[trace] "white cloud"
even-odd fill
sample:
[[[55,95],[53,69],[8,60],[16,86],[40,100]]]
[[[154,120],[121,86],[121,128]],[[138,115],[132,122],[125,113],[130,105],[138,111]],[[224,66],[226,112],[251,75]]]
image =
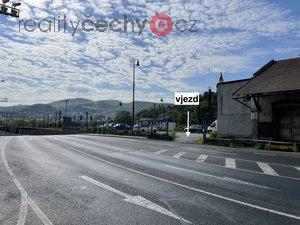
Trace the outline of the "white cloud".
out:
[[[94,19],[107,18],[112,18],[117,15],[121,18],[123,14],[133,19],[148,19],[158,12],[166,12],[174,19],[197,19],[198,33],[181,33],[174,31],[167,37],[158,37],[150,32],[149,25],[141,36],[130,33],[97,32],[85,33],[80,30],[74,37],[69,33],[43,33],[38,30],[32,33],[24,31],[18,32],[18,22],[12,20],[2,19],[0,27],[3,31],[0,35],[0,72],[8,81],[4,90],[0,94],[5,94],[14,102],[21,103],[25,101],[29,103],[73,97],[83,97],[95,99],[106,99],[119,98],[124,101],[130,101],[132,71],[130,59],[139,58],[141,62],[141,67],[137,69],[137,78],[139,93],[138,99],[145,100],[153,100],[159,96],[166,95],[177,90],[194,90],[201,87],[197,84],[191,84],[187,82],[188,78],[224,71],[230,73],[245,72],[255,59],[254,55],[244,50],[264,39],[276,40],[284,37],[299,38],[299,20],[289,16],[289,12],[267,1],[212,0],[192,1],[172,0],[161,2],[141,0],[137,1],[129,0],[125,6],[122,0],[111,1],[105,0],[98,1],[90,0],[81,1],[77,0],[24,0],[21,8],[21,19],[51,18],[55,15],[65,16],[74,21],[83,20],[87,14],[92,14]],[[98,89],[100,84],[108,84],[107,88]],[[163,90],[157,93],[156,86]],[[112,91],[110,86],[117,87]]]

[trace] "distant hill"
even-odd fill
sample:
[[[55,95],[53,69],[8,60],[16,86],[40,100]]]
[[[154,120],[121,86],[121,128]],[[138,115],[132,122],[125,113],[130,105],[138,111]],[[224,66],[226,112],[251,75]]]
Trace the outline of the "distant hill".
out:
[[[82,98],[78,98],[74,99],[69,99],[68,102],[67,112],[68,116],[73,116],[74,114],[78,115],[76,116],[83,115],[87,112],[91,115],[96,118],[102,116],[113,118],[118,111],[126,110],[131,112],[132,107],[132,103],[124,103],[120,107],[120,101],[114,100],[108,100],[94,101]],[[65,100],[61,100],[45,104],[23,105],[12,106],[6,107],[0,107],[0,113],[2,117],[13,115],[20,118],[42,118],[45,116],[55,116],[55,114],[61,110],[63,116],[65,111]],[[149,102],[137,101],[135,103],[135,112],[137,113],[145,109],[153,108],[154,103]]]

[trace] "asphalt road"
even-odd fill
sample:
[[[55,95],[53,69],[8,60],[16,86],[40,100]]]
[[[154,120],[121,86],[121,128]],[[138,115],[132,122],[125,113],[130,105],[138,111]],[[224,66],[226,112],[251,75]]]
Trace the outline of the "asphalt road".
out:
[[[300,155],[295,153],[287,153],[243,150],[217,147],[201,146],[180,143],[128,138],[105,137],[84,135],[70,135],[68,136],[24,136],[0,138],[1,157],[0,168],[0,224],[16,224],[21,225],[50,224],[85,224],[121,224],[132,225],[136,224],[149,225],[158,224],[165,225],[188,224],[238,224],[300,224]]]

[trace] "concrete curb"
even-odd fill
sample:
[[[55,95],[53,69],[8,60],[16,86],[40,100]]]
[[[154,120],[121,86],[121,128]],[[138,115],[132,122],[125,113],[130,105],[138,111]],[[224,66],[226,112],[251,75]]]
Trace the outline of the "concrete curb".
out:
[[[103,134],[84,134],[90,136],[110,137],[122,138],[139,139],[144,140],[148,140],[148,138],[139,136],[135,136],[121,135],[104,134]]]

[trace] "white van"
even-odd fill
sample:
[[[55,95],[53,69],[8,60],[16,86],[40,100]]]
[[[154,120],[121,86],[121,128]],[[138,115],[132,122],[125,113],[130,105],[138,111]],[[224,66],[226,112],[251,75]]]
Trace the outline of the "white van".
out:
[[[215,120],[207,129],[207,133],[217,132],[217,120]]]

